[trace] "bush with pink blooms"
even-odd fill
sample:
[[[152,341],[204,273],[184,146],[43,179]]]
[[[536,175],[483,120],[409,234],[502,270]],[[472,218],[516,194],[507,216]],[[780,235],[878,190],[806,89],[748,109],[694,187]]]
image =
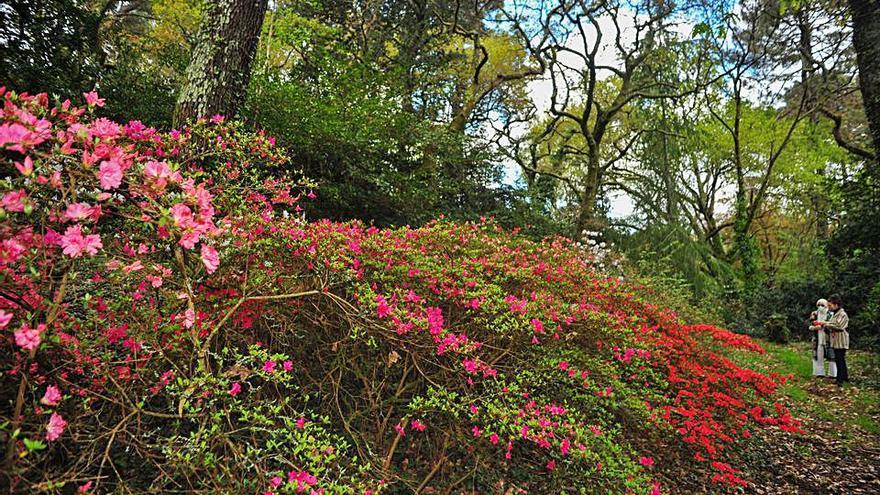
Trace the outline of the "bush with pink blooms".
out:
[[[739,367],[722,355],[726,347],[762,352],[753,341],[714,327],[684,325],[670,310],[651,303],[651,292],[595,271],[590,252],[562,237],[533,243],[488,221],[460,224],[437,221],[419,228],[378,229],[355,222],[305,221],[302,211],[315,189],[306,179],[284,174],[290,168],[271,138],[215,116],[171,133],[92,117],[102,99],[86,93],[84,106],[2,91],[0,213],[0,431],[5,451],[3,476],[14,492],[160,492],[357,494],[402,493],[663,493],[667,488],[666,468],[683,464],[707,469],[719,489],[744,483],[736,468],[736,446],[759,428],[799,429],[797,423],[773,395],[783,379]]]

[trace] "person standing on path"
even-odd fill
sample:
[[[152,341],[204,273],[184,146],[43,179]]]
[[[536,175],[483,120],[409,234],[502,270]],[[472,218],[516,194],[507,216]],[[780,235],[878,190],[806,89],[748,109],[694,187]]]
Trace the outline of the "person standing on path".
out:
[[[837,384],[840,386],[849,381],[846,359],[846,353],[849,347],[848,316],[842,306],[842,299],[837,293],[828,297],[828,307],[834,314],[828,321],[822,322],[818,321],[813,324],[821,326],[830,337],[830,343],[835,355],[835,361],[837,368]]]
[[[826,356],[829,360],[833,359],[830,342],[830,336],[819,324],[808,327],[814,332],[813,337],[813,349],[812,362],[813,376],[820,377],[836,378],[837,374],[836,363],[830,360],[828,367],[828,374],[825,373],[825,364]],[[823,322],[829,320],[828,302],[824,299],[817,300],[817,308],[811,316],[813,321],[819,321]]]

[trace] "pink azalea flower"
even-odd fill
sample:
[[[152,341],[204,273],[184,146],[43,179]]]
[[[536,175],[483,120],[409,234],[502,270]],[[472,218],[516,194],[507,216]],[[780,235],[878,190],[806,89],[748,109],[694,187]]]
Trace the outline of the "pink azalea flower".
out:
[[[187,249],[193,249],[198,241],[200,237],[200,233],[195,231],[191,231],[184,234],[181,238],[178,243],[183,247]]]
[[[564,438],[561,444],[561,451],[562,455],[567,455],[569,451],[570,447],[570,442],[568,438]]]
[[[398,423],[395,427],[394,427],[399,436],[405,436],[405,427]]]
[[[303,429],[306,423],[306,419],[304,417],[300,417],[296,422],[295,425],[297,429]]]
[[[73,203],[68,205],[64,215],[66,219],[73,221],[78,221],[86,219],[93,215],[94,211],[93,207],[87,203]]]
[[[67,228],[64,235],[61,238],[61,245],[64,254],[74,258],[81,256],[84,252],[90,255],[95,255],[103,247],[100,236],[96,234],[82,235],[82,227],[79,225],[74,225]]]
[[[292,361],[287,360],[283,362],[283,369],[288,372],[292,370],[293,369],[293,365]]]
[[[33,161],[30,156],[27,156],[23,162],[15,162],[15,166],[17,170],[25,176],[30,176],[33,172]]]
[[[41,341],[40,335],[46,328],[46,324],[40,324],[35,328],[30,328],[25,322],[21,328],[14,333],[15,340],[16,344],[26,350],[32,350],[37,349]]]
[[[646,457],[642,456],[644,457],[640,457],[639,463],[643,466],[652,466],[654,465],[654,461],[653,457]]]
[[[274,373],[277,364],[274,360],[269,360],[264,363],[262,370],[268,373]]]
[[[282,484],[283,480],[281,477],[276,476],[272,478],[271,478],[269,483],[273,488],[277,488],[278,487]]]
[[[652,485],[652,489],[650,493],[650,495],[661,495],[660,486],[659,482],[654,482]]]
[[[56,406],[62,398],[60,391],[55,385],[51,385],[47,387],[44,395],[40,401],[43,404],[49,406]]]
[[[13,314],[0,309],[0,329],[4,328],[8,325],[11,320],[13,316]]]
[[[215,272],[219,265],[220,261],[218,253],[216,249],[206,244],[202,244],[201,249],[201,257],[202,261],[205,266],[208,273],[210,274]]]
[[[539,334],[543,334],[544,332],[544,326],[542,322],[538,319],[534,318],[531,321],[531,323],[535,332]]]
[[[195,313],[193,309],[189,308],[184,312],[183,324],[185,328],[190,328],[194,325],[195,321]]]
[[[193,223],[193,213],[189,206],[182,203],[178,203],[172,206],[171,211],[175,226],[185,228],[190,227]]]
[[[474,437],[480,437],[482,432],[481,431],[479,427],[475,426],[471,430]]]
[[[380,295],[376,295],[377,309],[377,316],[381,318],[386,317],[391,314],[392,308],[388,304],[384,297]]]
[[[499,438],[497,434],[496,433],[492,433],[489,437],[489,441],[494,445],[497,445],[499,441]]]
[[[46,440],[53,441],[59,438],[63,432],[67,424],[63,417],[56,413],[53,413],[50,418],[49,422],[47,426]]]
[[[99,97],[96,91],[93,90],[87,93],[82,93],[85,98],[88,106],[94,106],[103,107],[105,103],[105,99]]]
[[[229,391],[228,390],[229,395],[234,396],[238,395],[241,391],[242,388],[240,384],[241,383],[235,382],[231,387]]]
[[[425,430],[426,429],[426,425],[417,419],[415,419],[411,421],[411,427],[413,430],[420,431],[420,432]]]
[[[546,467],[549,471],[553,471],[555,469],[556,465],[554,460],[550,460],[549,462],[548,460]]]
[[[123,174],[122,168],[119,162],[115,159],[112,159],[101,162],[97,175],[102,189],[115,189],[121,185]]]
[[[28,129],[22,125],[17,123],[13,123],[7,124],[0,125],[0,147],[10,143],[21,143],[31,133]],[[10,148],[13,149],[17,149],[22,148],[20,144]]]
[[[25,200],[27,200],[27,196],[24,189],[7,192],[0,201],[0,206],[8,212],[23,212],[25,207]]]
[[[77,490],[78,493],[87,493],[92,487],[93,483],[91,480],[79,486]]]

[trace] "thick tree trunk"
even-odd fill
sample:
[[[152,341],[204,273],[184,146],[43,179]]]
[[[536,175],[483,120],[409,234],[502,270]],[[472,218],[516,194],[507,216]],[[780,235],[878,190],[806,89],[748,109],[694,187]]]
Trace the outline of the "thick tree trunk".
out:
[[[874,146],[875,166],[880,166],[880,0],[849,0],[853,21],[853,44],[857,54],[860,86]]]
[[[586,184],[581,195],[578,214],[575,225],[576,229],[575,235],[575,239],[585,239],[584,231],[597,232],[601,231],[604,226],[602,220],[596,216],[596,208],[598,201],[601,188],[601,180],[599,160],[597,152],[591,152],[588,158],[588,168],[586,180]]]
[[[244,100],[264,18],[269,0],[207,0],[196,42],[186,74],[186,79],[178,98],[174,121],[176,125],[198,117],[216,115],[234,116]]]

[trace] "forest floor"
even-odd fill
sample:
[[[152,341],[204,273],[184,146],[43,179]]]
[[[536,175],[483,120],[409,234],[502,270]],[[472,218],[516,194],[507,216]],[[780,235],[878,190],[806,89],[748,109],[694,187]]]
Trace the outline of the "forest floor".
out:
[[[762,356],[742,355],[736,357],[756,370],[793,376],[782,389],[784,401],[791,409],[794,416],[803,421],[804,434],[791,434],[776,430],[765,431],[753,447],[744,453],[747,469],[743,476],[752,481],[744,492],[762,494],[880,494],[880,354],[852,349],[847,355],[852,384],[840,389],[832,379],[812,377],[810,343],[798,342],[784,345],[762,342],[768,354]]]

